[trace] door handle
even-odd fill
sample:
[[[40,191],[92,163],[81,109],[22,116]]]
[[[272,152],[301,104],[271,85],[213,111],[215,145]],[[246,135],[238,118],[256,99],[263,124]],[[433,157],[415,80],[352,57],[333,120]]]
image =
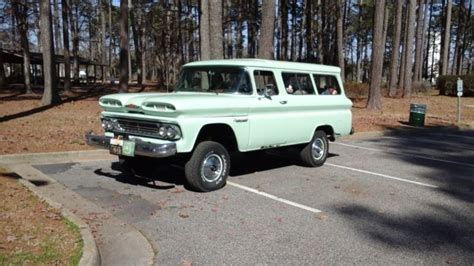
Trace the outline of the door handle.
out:
[[[287,104],[287,101],[286,100],[282,100],[281,102],[280,100],[280,104]]]

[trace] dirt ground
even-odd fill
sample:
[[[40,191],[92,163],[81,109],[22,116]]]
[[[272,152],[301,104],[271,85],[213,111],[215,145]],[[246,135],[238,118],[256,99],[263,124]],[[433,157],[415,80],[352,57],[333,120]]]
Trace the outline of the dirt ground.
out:
[[[45,203],[41,201],[31,192],[16,180],[18,177],[14,174],[0,170],[0,265],[77,265],[82,255],[82,242],[78,227],[65,219],[55,210],[51,208]]]
[[[102,132],[99,120],[100,108],[97,101],[101,95],[116,92],[116,88],[89,87],[91,88],[76,88],[71,95],[62,95],[63,103],[52,107],[40,107],[41,94],[19,95],[14,91],[8,91],[0,93],[0,154],[28,153],[41,152],[64,151],[92,149],[85,144],[84,135],[87,131]],[[438,96],[436,90],[429,95],[416,96],[406,99],[383,98],[383,111],[370,111],[365,108],[367,98],[353,99],[353,124],[356,132],[376,131],[391,127],[396,127],[408,122],[410,103],[420,103],[427,104],[427,110],[426,125],[454,125],[456,120],[456,97]],[[474,122],[474,108],[463,108],[463,121]],[[466,97],[462,99],[463,105],[474,105],[474,97]],[[131,91],[138,91],[138,88],[132,88]],[[147,91],[152,89],[146,87]]]

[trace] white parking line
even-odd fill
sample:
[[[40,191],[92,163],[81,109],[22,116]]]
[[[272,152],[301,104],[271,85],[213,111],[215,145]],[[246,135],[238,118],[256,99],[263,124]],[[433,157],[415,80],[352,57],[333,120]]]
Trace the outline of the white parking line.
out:
[[[269,198],[282,203],[302,209],[308,211],[315,213],[319,213],[323,211],[311,207],[294,202],[266,193],[253,188],[238,184],[233,182],[227,181],[227,184],[244,190],[250,192]]]
[[[379,152],[388,153],[405,156],[415,157],[423,159],[441,162],[448,163],[465,166],[472,167],[474,167],[474,164],[452,161],[448,160],[435,158],[419,155],[412,154],[408,153],[405,153],[390,151],[383,150],[381,149],[364,147],[355,145],[338,142],[337,142],[336,142],[330,144],[334,144],[349,147],[360,149],[362,149]]]
[[[438,186],[433,185],[402,178],[392,176],[373,172],[365,170],[349,167],[330,163],[326,162],[325,165],[327,165],[339,168],[358,172],[377,176],[395,180],[399,181],[418,185],[428,187],[434,188],[438,188]]]

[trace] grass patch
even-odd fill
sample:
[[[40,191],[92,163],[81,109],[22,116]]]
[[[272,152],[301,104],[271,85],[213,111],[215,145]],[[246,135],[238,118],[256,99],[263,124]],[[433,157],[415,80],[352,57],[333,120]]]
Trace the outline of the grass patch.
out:
[[[59,211],[49,206],[16,180],[0,173],[0,211],[5,214],[0,221],[0,265],[78,265],[83,253],[83,240],[82,240],[79,227],[70,221],[61,216]]]
[[[76,247],[72,253],[70,257],[70,264],[73,265],[78,265],[81,258],[83,254],[83,249],[84,245],[83,240],[80,233],[80,228],[75,224],[68,220],[68,219],[64,218],[63,220],[67,228],[75,235],[77,240],[76,243]]]

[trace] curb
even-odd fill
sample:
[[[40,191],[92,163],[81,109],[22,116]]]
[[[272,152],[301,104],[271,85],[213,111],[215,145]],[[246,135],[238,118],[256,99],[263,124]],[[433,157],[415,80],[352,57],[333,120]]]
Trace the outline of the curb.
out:
[[[66,218],[70,221],[78,226],[83,243],[82,255],[78,265],[87,266],[92,266],[101,265],[100,260],[100,255],[97,246],[90,229],[88,225],[73,213],[66,209],[59,203],[50,199],[37,190],[35,185],[25,179],[19,179],[19,182],[22,184],[35,194],[39,198],[44,201],[49,205],[60,212],[62,216]]]
[[[100,150],[85,150],[77,151],[59,152],[37,153],[14,154],[4,155],[0,155],[0,162],[5,165],[12,164],[49,164],[60,163],[75,162],[97,160],[109,160],[117,157],[109,154],[108,150],[98,149]]]
[[[140,230],[122,221],[93,203],[84,198],[47,175],[30,165],[80,162],[85,161],[111,160],[117,157],[112,156],[105,150],[92,150],[90,151],[81,151],[6,155],[0,156],[0,165],[9,171],[14,172],[22,177],[19,181],[50,206],[58,210],[61,214],[79,227],[84,246],[79,265],[90,266],[105,264],[116,265],[153,265],[155,256],[155,250],[158,250],[144,235]],[[94,236],[90,226],[80,217],[89,212],[107,216],[107,221],[101,232],[108,236]],[[48,185],[37,186],[32,181],[42,181]],[[140,250],[129,249],[130,246],[140,246]],[[72,209],[79,212],[73,214]]]

